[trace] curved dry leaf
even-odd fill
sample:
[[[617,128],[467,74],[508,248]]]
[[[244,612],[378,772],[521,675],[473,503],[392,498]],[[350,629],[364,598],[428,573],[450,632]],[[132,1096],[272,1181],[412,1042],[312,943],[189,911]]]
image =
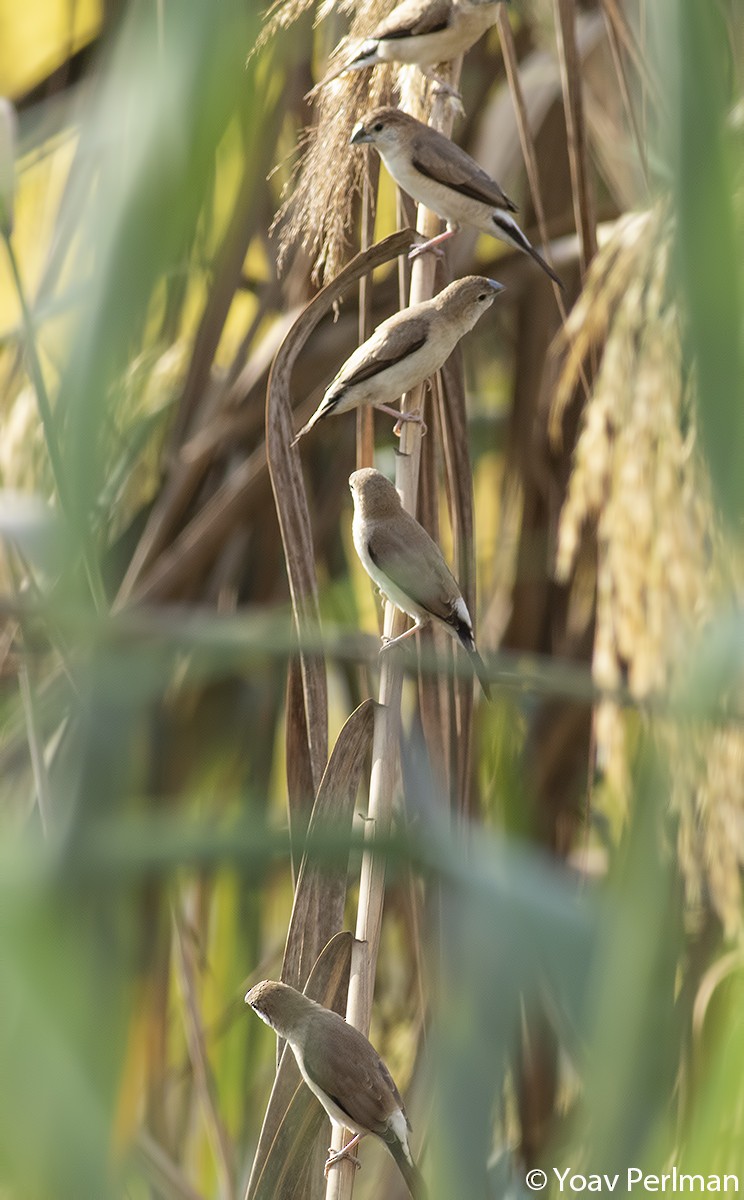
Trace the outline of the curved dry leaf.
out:
[[[463,355],[459,344],[443,367],[439,380],[438,395],[446,482],[454,546],[454,570],[469,611],[476,621],[475,586],[476,577],[473,496],[473,475],[469,444]],[[466,811],[469,807],[468,791],[470,778],[471,732],[473,705],[473,690],[470,678],[457,676],[453,685],[455,699],[452,776],[460,807]]]
[[[337,866],[319,865],[304,856],[300,868],[283,960],[281,979],[292,986],[301,988],[320,952],[342,925],[345,906],[347,863],[341,860]],[[308,838],[330,827],[336,837],[350,832],[356,796],[365,761],[371,748],[374,723],[374,701],[367,699],[350,715],[339,734],[321,782],[308,827]]]
[[[293,726],[287,728],[287,759],[303,750],[300,738],[304,736],[310,759],[312,777],[317,790],[327,758],[327,695],[324,660],[317,655],[307,654],[302,647],[306,638],[317,643],[319,632],[319,616],[313,540],[299,453],[293,444],[292,413],[290,384],[294,364],[301,349],[321,319],[353,283],[376,268],[407,251],[416,235],[408,229],[396,233],[355,257],[339,275],[322,289],[305,308],[289,331],[276,354],[269,377],[266,400],[266,447],[269,469],[286,562],[294,618],[300,646],[300,660],[305,708],[305,729],[298,730]]]

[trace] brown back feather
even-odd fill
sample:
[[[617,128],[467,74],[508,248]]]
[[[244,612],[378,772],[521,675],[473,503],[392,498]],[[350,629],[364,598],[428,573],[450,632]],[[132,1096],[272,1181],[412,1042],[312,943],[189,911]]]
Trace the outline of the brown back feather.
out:
[[[316,1021],[323,1020],[326,1025],[326,1036],[321,1039],[309,1039],[304,1049],[305,1069],[310,1077],[356,1125],[386,1139],[389,1116],[398,1109],[404,1110],[399,1092],[386,1066],[366,1038],[335,1013],[326,1012],[315,1016]],[[340,1024],[343,1028],[343,1040],[337,1036]],[[322,1053],[318,1051],[318,1040],[323,1042]]]
[[[442,140],[431,136],[433,131],[429,130],[426,147],[422,150],[418,138],[414,138],[412,145],[412,161],[415,168],[428,178],[446,185],[463,195],[491,206],[517,212],[517,207],[501,188],[486,172],[481,169],[469,155],[454,143],[442,136]]]
[[[396,7],[391,15],[382,21],[376,28],[372,36],[376,39],[395,39],[411,36],[418,36],[433,33],[448,27],[451,15],[451,0],[438,0],[434,3],[427,4],[422,12],[421,0],[410,0]]]
[[[368,550],[373,561],[378,564],[395,585],[428,613],[448,623],[452,623],[454,603],[459,594],[459,588],[439,548],[427,534],[430,552],[424,565],[420,554],[412,553],[412,538],[419,540],[426,531],[403,510],[398,516],[394,525],[370,523],[368,538]]]

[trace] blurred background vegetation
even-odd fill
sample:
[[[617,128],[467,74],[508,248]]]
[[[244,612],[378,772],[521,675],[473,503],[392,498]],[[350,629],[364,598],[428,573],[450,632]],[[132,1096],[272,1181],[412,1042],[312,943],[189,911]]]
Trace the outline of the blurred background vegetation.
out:
[[[292,1108],[293,1080],[280,1080],[261,1131],[275,1069],[273,1038],[243,1008],[248,985],[280,974],[343,1008],[349,945],[333,933],[353,928],[363,838],[379,628],[376,601],[351,549],[348,477],[356,462],[354,417],[323,422],[303,444],[298,493],[312,528],[310,606],[323,628],[298,667],[297,637],[309,628],[286,578],[297,549],[280,534],[275,503],[291,503],[266,456],[265,403],[270,363],[307,303],[359,248],[360,204],[382,237],[396,228],[396,196],[372,161],[345,146],[368,100],[400,95],[425,116],[432,100],[410,70],[351,76],[313,106],[304,98],[351,20],[366,31],[391,4],[280,3],[270,26],[254,0],[29,0],[0,10],[0,89],[19,114],[14,148],[7,111],[0,112],[0,574],[0,1196],[9,1200],[318,1196],[324,1185],[308,1139],[326,1147],[328,1132]],[[509,288],[444,375],[445,403],[428,411],[419,509],[465,580],[498,699],[472,708],[471,683],[407,662],[395,821],[380,843],[387,880],[371,1033],[403,1088],[433,1196],[525,1196],[525,1170],[731,1172],[744,1181],[742,865],[744,861],[744,753],[740,598],[744,497],[743,310],[744,17],[739,0],[514,0],[508,19],[468,53],[460,76],[465,111],[453,134],[519,201],[524,229],[549,246],[567,285],[565,323],[550,285],[526,257],[463,232],[450,245],[441,280],[476,269]],[[357,341],[360,319],[377,323],[397,306],[406,271],[387,263],[364,294],[348,289],[335,317],[328,304],[298,355],[292,392],[297,428]],[[403,1184],[383,1152],[365,1148],[356,1193],[399,1197]],[[529,187],[515,102],[521,95],[539,170]],[[376,465],[394,470],[389,420],[378,419]]]

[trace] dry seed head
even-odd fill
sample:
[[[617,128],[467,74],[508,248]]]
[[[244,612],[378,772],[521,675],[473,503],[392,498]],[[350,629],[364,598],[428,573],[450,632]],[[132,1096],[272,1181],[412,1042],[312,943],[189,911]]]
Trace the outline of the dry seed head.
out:
[[[281,269],[290,251],[299,245],[313,257],[313,280],[319,284],[334,277],[347,259],[356,197],[360,195],[369,159],[367,154],[350,145],[351,132],[362,111],[391,101],[394,71],[390,66],[380,66],[372,70],[348,72],[315,93],[315,121],[302,140],[303,154],[287,189],[288,193],[274,220],[271,231],[278,233],[278,262]],[[346,42],[349,46],[367,36],[394,7],[394,0],[357,0],[357,3],[325,4],[317,16],[319,20],[334,10],[353,14]],[[264,42],[274,32],[292,21],[309,7],[307,0],[283,0],[270,11],[270,20],[262,38]]]
[[[392,68],[379,67],[372,71],[350,73],[332,82],[318,94],[316,105],[316,124],[306,132],[302,159],[290,184],[291,192],[277,214],[271,231],[278,231],[280,269],[291,249],[299,244],[314,258],[313,279],[319,283],[334,277],[347,259],[356,199],[360,194],[369,161],[368,154],[349,144],[352,129],[367,104],[384,104],[392,95]]]
[[[579,370],[591,348],[601,351],[601,362],[584,415],[558,535],[557,573],[564,579],[571,577],[585,522],[596,521],[598,542],[596,626],[593,671],[598,684],[611,691],[624,682],[639,701],[685,686],[684,670],[692,638],[738,590],[733,576],[737,559],[718,524],[705,463],[696,451],[693,403],[682,364],[680,318],[667,287],[671,231],[663,206],[650,213],[618,222],[615,235],[596,257],[583,294],[568,321],[564,364],[553,415],[557,423],[577,384]],[[690,904],[711,903],[730,934],[741,927],[742,900],[740,872],[744,864],[744,732],[737,726],[715,727],[703,721],[683,724],[654,717],[652,727],[668,755],[672,781],[672,806],[679,816],[678,850]],[[610,698],[598,706],[594,724],[598,759],[614,792],[630,795],[625,715]]]
[[[432,86],[416,67],[380,65],[372,69],[346,73],[315,92],[315,121],[302,140],[303,154],[271,229],[279,234],[278,264],[281,269],[292,249],[299,245],[313,257],[313,281],[320,284],[334,277],[347,260],[356,199],[361,194],[372,151],[350,146],[350,135],[360,113],[392,101],[394,86],[399,90],[401,107],[424,121],[431,108]],[[360,0],[342,5],[323,4],[318,20],[334,9],[354,14],[344,46],[350,47],[364,39],[395,6],[395,0]],[[307,0],[283,0],[270,11],[270,19],[260,41],[265,42],[272,32],[287,25],[308,8]]]
[[[270,42],[279,31],[288,28],[313,6],[314,0],[274,0],[265,13],[263,27],[248,56],[249,60],[266,45]]]

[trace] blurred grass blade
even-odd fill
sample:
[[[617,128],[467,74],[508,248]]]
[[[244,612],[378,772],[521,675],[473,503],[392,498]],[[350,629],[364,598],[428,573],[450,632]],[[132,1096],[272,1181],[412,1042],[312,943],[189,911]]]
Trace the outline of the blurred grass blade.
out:
[[[22,558],[34,568],[47,576],[54,576],[64,565],[68,549],[64,528],[57,513],[38,496],[0,489],[0,538],[15,545],[21,553]]]
[[[725,74],[720,68],[726,52],[726,36],[722,12],[716,4],[701,4],[696,0],[675,0],[672,10],[678,31],[679,60],[674,66],[676,91],[669,106],[678,121],[674,187],[677,212],[676,255],[688,322],[686,351],[689,365],[695,369],[699,427],[702,445],[709,461],[711,481],[719,504],[730,523],[738,523],[744,513],[744,408],[739,397],[744,371],[744,328],[742,306],[742,241],[735,231],[733,199],[737,182],[726,134],[726,117],[731,98],[725,92]]]

